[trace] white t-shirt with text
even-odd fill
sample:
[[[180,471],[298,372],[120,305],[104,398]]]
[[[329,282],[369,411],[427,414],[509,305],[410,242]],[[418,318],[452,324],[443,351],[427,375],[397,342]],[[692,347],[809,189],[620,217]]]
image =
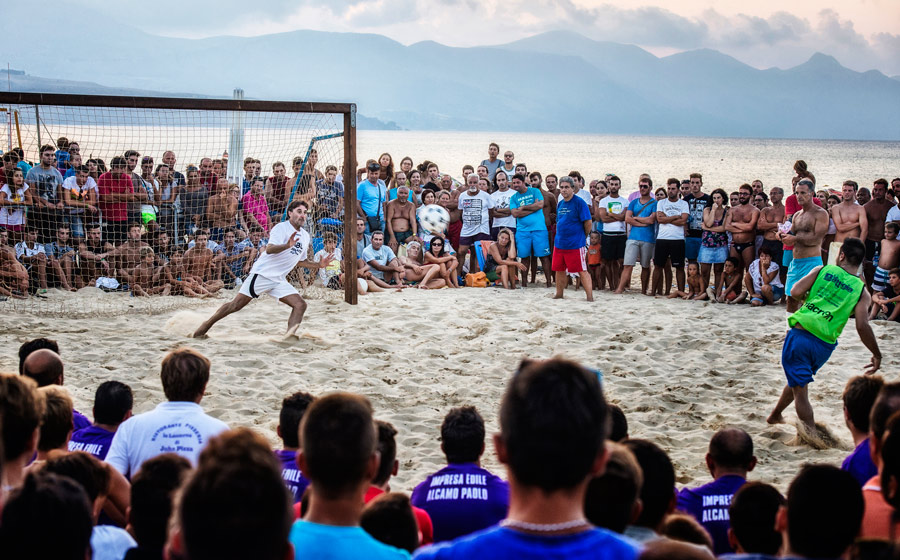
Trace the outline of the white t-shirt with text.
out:
[[[689,206],[687,202],[680,199],[673,202],[667,198],[657,202],[657,212],[663,212],[667,217],[679,216],[682,214],[689,214]],[[658,229],[657,240],[682,240],[685,238],[684,225],[677,225],[669,223],[666,224],[660,223]]]
[[[268,241],[269,245],[282,245],[288,242],[291,236],[296,233],[296,240],[293,247],[279,253],[262,252],[251,269],[250,274],[257,274],[274,281],[282,281],[294,268],[301,261],[306,260],[310,243],[310,235],[303,229],[297,230],[287,221],[283,221],[272,228]]]
[[[509,209],[510,205],[510,200],[515,191],[509,188],[504,191],[498,190],[490,195],[493,201],[493,209]],[[501,227],[516,227],[516,218],[512,216],[496,218],[494,218],[492,227],[496,228]]]
[[[628,202],[626,198],[621,196],[615,197],[607,196],[599,201],[599,208],[605,208],[609,214],[619,214],[624,213],[628,206]],[[603,233],[625,233],[626,229],[626,225],[624,221],[617,221],[615,222],[603,222]],[[578,192],[588,192],[583,189]]]
[[[475,195],[471,195],[464,191],[459,197],[458,202],[458,207],[462,212],[462,221],[463,225],[460,234],[461,237],[470,237],[480,234],[490,234],[490,226],[489,209],[494,208],[494,202],[490,195],[484,192],[479,190]]]

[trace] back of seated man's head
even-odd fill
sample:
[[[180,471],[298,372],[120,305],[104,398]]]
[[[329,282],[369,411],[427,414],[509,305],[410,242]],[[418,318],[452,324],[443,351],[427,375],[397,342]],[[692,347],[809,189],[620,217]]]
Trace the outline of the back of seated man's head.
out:
[[[60,454],[47,460],[44,467],[48,472],[68,477],[78,483],[85,491],[90,502],[94,509],[93,513],[95,520],[104,497],[108,496],[111,478],[108,466],[95,457],[85,452],[77,451],[70,453]]]
[[[70,478],[38,470],[27,475],[22,486],[11,492],[4,506],[0,523],[0,542],[4,558],[51,558],[55,560],[84,560],[90,552],[90,539],[93,528],[92,507],[83,488]],[[52,528],[52,537],[48,539],[48,528]]]
[[[627,419],[622,409],[616,404],[609,404],[610,428],[610,432],[608,436],[608,439],[614,442],[622,442],[628,438],[628,426]]]
[[[150,552],[160,552],[156,557],[162,557],[162,551],[166,541],[169,521],[173,508],[173,499],[175,491],[179,488],[190,472],[191,464],[187,459],[172,453],[166,453],[149,459],[142,464],[140,469],[131,482],[130,507],[128,517],[129,527],[140,547]]]
[[[282,440],[284,447],[290,449],[295,449],[299,448],[299,427],[302,419],[307,409],[315,399],[314,395],[305,392],[299,391],[283,399],[279,417],[279,425],[277,430],[278,434]]]
[[[43,387],[37,390],[42,394],[45,405],[40,430],[40,436],[37,449],[44,452],[56,449],[62,449],[66,447],[74,428],[73,417],[73,402],[67,391],[62,387],[54,385]]]
[[[0,432],[2,436],[3,464],[19,459],[26,454],[30,457],[34,453],[32,439],[42,420],[44,408],[44,397],[38,390],[37,384],[32,379],[17,375],[0,373]]]
[[[336,499],[353,496],[371,482],[377,469],[376,454],[377,436],[370,402],[364,397],[347,393],[334,393],[317,399],[307,411],[301,423],[300,434],[302,471],[311,481],[315,494],[326,499]]]
[[[210,361],[200,353],[190,348],[179,348],[166,355],[161,364],[161,380],[165,396],[170,401],[177,401],[198,402],[203,395],[209,379],[210,369]]]
[[[775,518],[780,507],[784,505],[785,500],[778,490],[768,484],[755,481],[744,484],[734,495],[729,510],[730,525],[729,540],[733,548],[740,553],[757,554],[777,556],[782,546],[782,536],[775,528]]]
[[[884,384],[879,393],[872,407],[869,420],[869,430],[870,442],[873,459],[879,460],[881,444],[887,427],[887,422],[892,415],[900,410],[900,382]]]
[[[18,351],[19,363],[19,375],[24,374],[24,363],[26,358],[32,353],[41,349],[48,349],[58,354],[60,353],[58,343],[54,340],[42,337],[25,342],[20,346]]]
[[[419,530],[409,497],[401,493],[390,492],[379,495],[366,505],[360,520],[360,524],[363,529],[378,541],[400,549],[406,550],[411,553],[419,546]]]
[[[511,478],[523,486],[536,487],[548,492],[574,488],[583,483],[603,465],[597,461],[603,457],[608,424],[607,407],[597,375],[569,360],[551,359],[544,361],[523,361],[509,382],[500,407],[500,434],[497,439],[498,453],[502,447]]]
[[[40,387],[56,384],[62,384],[64,376],[64,368],[62,360],[57,353],[52,350],[45,348],[32,351],[24,360],[22,367],[22,374],[35,380]]]
[[[474,406],[464,406],[451,409],[444,418],[441,427],[441,447],[448,463],[473,463],[478,462],[484,450],[485,442],[485,424],[483,418]]]
[[[756,460],[753,454],[753,442],[749,434],[743,429],[731,427],[718,430],[711,439],[708,450],[708,459],[711,463],[710,468],[715,467],[718,472],[731,473],[736,473],[746,476],[746,472],[754,468]]]
[[[632,524],[658,531],[665,516],[670,510],[673,503],[675,487],[675,473],[673,465],[667,454],[658,446],[650,441],[637,439],[630,439],[623,443],[634,455],[640,465],[643,476],[643,484],[640,495],[642,510],[639,516]]]
[[[293,519],[292,500],[281,476],[281,467],[266,440],[249,429],[239,428],[210,439],[209,443],[200,455],[197,468],[182,490],[178,510],[184,552],[190,560],[209,560],[225,558],[251,558],[263,560],[283,559],[289,549],[288,536]]]
[[[377,432],[377,449],[380,455],[379,467],[371,483],[376,486],[384,486],[396,472],[397,463],[396,456],[397,452],[396,441],[397,430],[393,425],[385,421],[379,420],[375,421]]]
[[[888,421],[886,433],[882,443],[882,471],[880,476],[881,482],[881,491],[885,499],[895,510],[894,515],[897,515],[896,511],[900,511],[900,411],[892,415]]]
[[[130,416],[133,406],[133,394],[131,388],[127,385],[118,381],[106,381],[99,386],[95,393],[93,412],[95,423],[107,425],[117,426]]]
[[[850,379],[845,386],[842,396],[845,419],[856,430],[863,433],[867,433],[869,429],[869,419],[871,411],[880,391],[884,385],[884,381],[881,376],[859,375]]]
[[[864,502],[859,484],[849,473],[830,465],[806,465],[792,482],[788,490],[786,506],[779,513],[779,528],[786,533],[789,554],[807,558],[840,558],[854,540],[859,531],[864,511]]]
[[[705,548],[712,552],[713,548],[713,544],[712,539],[708,532],[692,515],[678,513],[666,516],[662,525],[661,534],[670,539],[695,545]]]
[[[614,443],[607,443],[608,458],[604,473],[600,476],[593,478],[589,484],[585,499],[585,516],[592,524],[622,534],[626,527],[636,518],[640,511],[639,497],[643,483],[643,475],[634,454],[625,446]]]

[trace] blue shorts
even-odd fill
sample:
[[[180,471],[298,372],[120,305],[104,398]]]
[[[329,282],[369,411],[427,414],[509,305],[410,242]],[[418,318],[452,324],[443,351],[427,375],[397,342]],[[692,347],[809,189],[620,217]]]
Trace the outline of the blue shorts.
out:
[[[798,328],[791,328],[785,338],[782,353],[782,364],[787,380],[788,386],[793,387],[804,386],[813,381],[813,376],[827,361],[838,344],[829,344],[805,330]]]
[[[549,240],[547,230],[531,231],[524,231],[517,229],[515,233],[516,249],[517,257],[528,257],[532,256],[539,257],[545,257],[550,255]]]
[[[701,245],[701,237],[685,237],[685,259],[692,261],[697,261]]]
[[[786,278],[785,287],[785,292],[789,297],[793,286],[815,268],[823,265],[821,257],[807,257],[809,258],[792,259],[789,266]]]
[[[783,267],[788,267],[793,259],[793,249],[789,250],[785,249],[782,256],[782,263],[781,263]]]
[[[772,289],[774,302],[775,300],[776,302],[781,299],[784,294],[785,294],[784,287],[780,286],[774,286],[773,284]]]

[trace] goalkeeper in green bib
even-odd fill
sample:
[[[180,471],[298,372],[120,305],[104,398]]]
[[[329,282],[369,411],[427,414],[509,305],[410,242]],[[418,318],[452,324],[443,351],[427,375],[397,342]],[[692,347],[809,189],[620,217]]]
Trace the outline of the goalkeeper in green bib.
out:
[[[799,419],[811,432],[815,433],[814,415],[808,394],[808,384],[812,382],[815,374],[828,360],[837,344],[837,340],[851,316],[855,317],[856,330],[862,342],[873,355],[865,371],[868,376],[880,368],[881,356],[874,334],[868,321],[868,310],[871,298],[865,289],[864,282],[856,274],[865,255],[865,245],[857,238],[846,238],[840,250],[836,265],[817,266],[793,285],[790,296],[799,301],[805,300],[799,309],[788,318],[789,329],[783,343],[782,364],[788,382],[768,419],[768,423],[783,423],[782,413],[793,401]]]

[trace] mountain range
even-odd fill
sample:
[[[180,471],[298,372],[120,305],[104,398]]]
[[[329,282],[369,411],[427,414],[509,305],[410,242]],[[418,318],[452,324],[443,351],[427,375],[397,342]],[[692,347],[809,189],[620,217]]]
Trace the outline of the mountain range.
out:
[[[660,58],[634,45],[596,41],[572,32],[554,31],[499,46],[459,48],[428,41],[405,46],[382,35],[299,31],[248,37],[225,36],[202,39],[184,39],[155,36],[86,10],[76,13],[61,26],[24,16],[4,31],[4,62],[39,77],[90,82],[114,88],[222,97],[241,86],[249,99],[355,101],[361,114],[409,129],[438,130],[478,130],[747,137],[900,140],[900,81],[874,70],[861,73],[845,68],[831,56],[817,53],[805,63],[789,69],[757,69],[715,50],[699,49]]]

